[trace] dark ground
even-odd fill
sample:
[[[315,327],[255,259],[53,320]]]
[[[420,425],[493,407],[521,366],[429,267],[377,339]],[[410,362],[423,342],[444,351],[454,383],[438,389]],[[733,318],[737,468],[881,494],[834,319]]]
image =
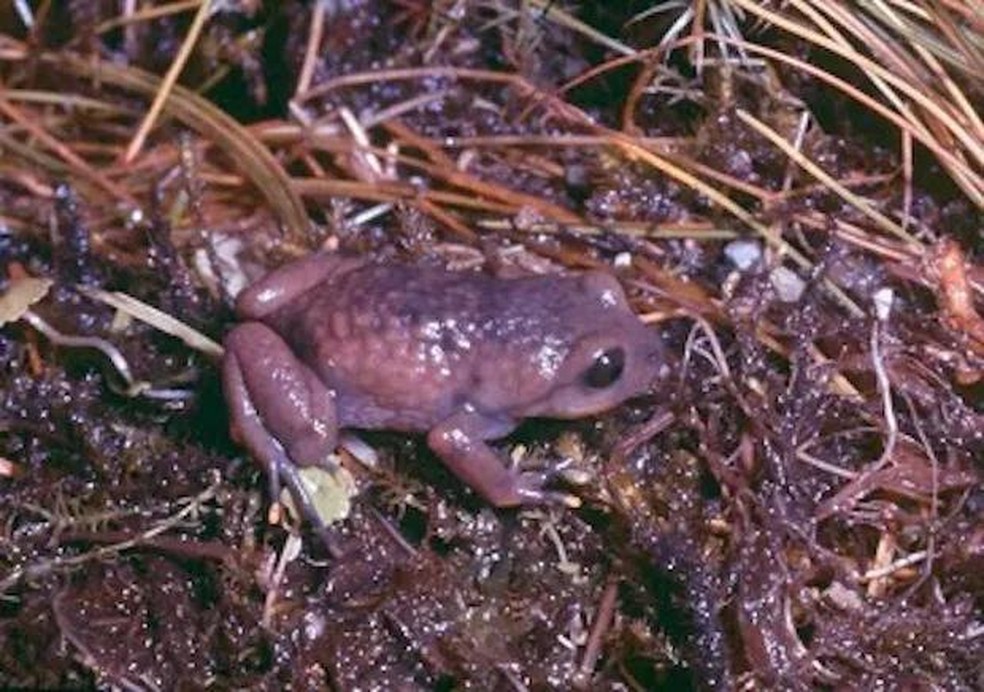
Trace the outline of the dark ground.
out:
[[[441,689],[982,689],[984,683],[984,341],[977,312],[984,278],[981,209],[917,146],[906,241],[887,233],[839,194],[808,175],[750,125],[747,114],[793,141],[801,114],[814,116],[799,150],[894,221],[907,203],[893,128],[830,86],[778,63],[694,69],[680,50],[664,62],[611,64],[614,52],[538,11],[518,15],[510,3],[361,0],[325,22],[300,95],[314,3],[239,3],[209,20],[180,81],[169,106],[132,163],[122,157],[160,85],[143,71],[163,76],[190,30],[191,12],[109,27],[118,3],[34,3],[38,22],[30,33],[9,5],[0,15],[0,267],[7,291],[30,275],[54,282],[30,313],[63,337],[21,319],[0,330],[0,687]],[[93,298],[78,286],[128,293],[218,341],[233,323],[229,295],[235,282],[320,246],[416,263],[511,272],[609,267],[678,359],[671,382],[597,420],[529,423],[498,447],[529,465],[571,462],[587,476],[580,510],[495,511],[470,493],[413,436],[366,435],[379,458],[371,469],[342,454],[361,492],[336,530],[334,558],[312,535],[268,523],[265,478],[228,437],[215,357]],[[578,19],[637,48],[655,45],[667,19],[626,22],[648,4],[580,3]],[[748,37],[863,83],[859,74],[786,35],[748,22]],[[665,161],[705,181],[744,218],[666,170]],[[150,388],[127,391],[119,363]],[[93,336],[116,357],[64,336]],[[784,251],[767,244],[756,228],[781,235]],[[891,294],[891,309],[878,319],[874,305]]]

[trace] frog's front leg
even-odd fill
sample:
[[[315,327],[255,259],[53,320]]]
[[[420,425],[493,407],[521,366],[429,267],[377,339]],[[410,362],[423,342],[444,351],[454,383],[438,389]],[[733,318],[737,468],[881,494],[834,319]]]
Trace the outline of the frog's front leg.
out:
[[[509,507],[532,504],[557,503],[578,507],[578,498],[562,493],[547,491],[542,488],[548,477],[541,473],[521,473],[504,465],[503,459],[484,441],[505,436],[514,429],[515,424],[512,420],[488,416],[472,411],[462,411],[454,414],[431,429],[427,437],[428,445],[458,478],[476,491],[488,502],[499,507]]]
[[[264,466],[269,478],[273,502],[279,499],[281,482],[286,484],[303,515],[322,533],[325,528],[299,475],[297,466],[326,465],[329,454],[335,449],[337,440],[337,423],[334,397],[313,371],[300,361],[279,335],[261,322],[247,322],[233,329],[225,339],[226,354],[223,364],[223,387],[230,410],[230,425],[233,438],[240,443]]]

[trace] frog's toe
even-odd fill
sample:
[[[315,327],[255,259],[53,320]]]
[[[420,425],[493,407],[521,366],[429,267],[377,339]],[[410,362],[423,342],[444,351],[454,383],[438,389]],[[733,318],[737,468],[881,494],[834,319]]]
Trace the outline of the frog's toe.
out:
[[[515,475],[515,492],[522,505],[559,505],[571,508],[577,508],[581,506],[581,500],[576,496],[562,491],[548,490],[544,488],[555,475],[542,472],[522,472]]]
[[[284,458],[275,465],[270,474],[272,491],[275,487],[277,494],[273,496],[273,502],[279,502],[281,482],[286,487],[301,518],[307,521],[322,541],[331,556],[338,557],[342,553],[333,537],[329,527],[315,505],[313,498],[299,471],[299,466]]]

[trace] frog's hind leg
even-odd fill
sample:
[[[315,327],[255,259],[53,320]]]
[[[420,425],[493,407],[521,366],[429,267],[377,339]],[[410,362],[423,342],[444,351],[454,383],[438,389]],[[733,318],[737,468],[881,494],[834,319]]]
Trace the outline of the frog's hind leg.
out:
[[[285,342],[273,331],[261,323],[246,323],[234,329],[225,340],[226,354],[223,366],[223,384],[230,411],[230,425],[233,438],[242,444],[267,471],[272,501],[279,502],[281,485],[286,485],[301,514],[312,523],[320,535],[325,536],[327,528],[317,511],[298,471],[297,465],[329,465],[328,458],[336,443],[336,420],[334,399],[315,374],[295,357]]]

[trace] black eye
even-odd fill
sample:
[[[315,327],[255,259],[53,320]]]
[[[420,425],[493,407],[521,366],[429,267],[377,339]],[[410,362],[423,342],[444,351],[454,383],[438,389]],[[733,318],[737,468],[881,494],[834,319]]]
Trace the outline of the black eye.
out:
[[[585,384],[592,388],[599,389],[606,388],[618,380],[624,370],[625,360],[625,352],[621,347],[595,352],[591,365],[582,376]]]

